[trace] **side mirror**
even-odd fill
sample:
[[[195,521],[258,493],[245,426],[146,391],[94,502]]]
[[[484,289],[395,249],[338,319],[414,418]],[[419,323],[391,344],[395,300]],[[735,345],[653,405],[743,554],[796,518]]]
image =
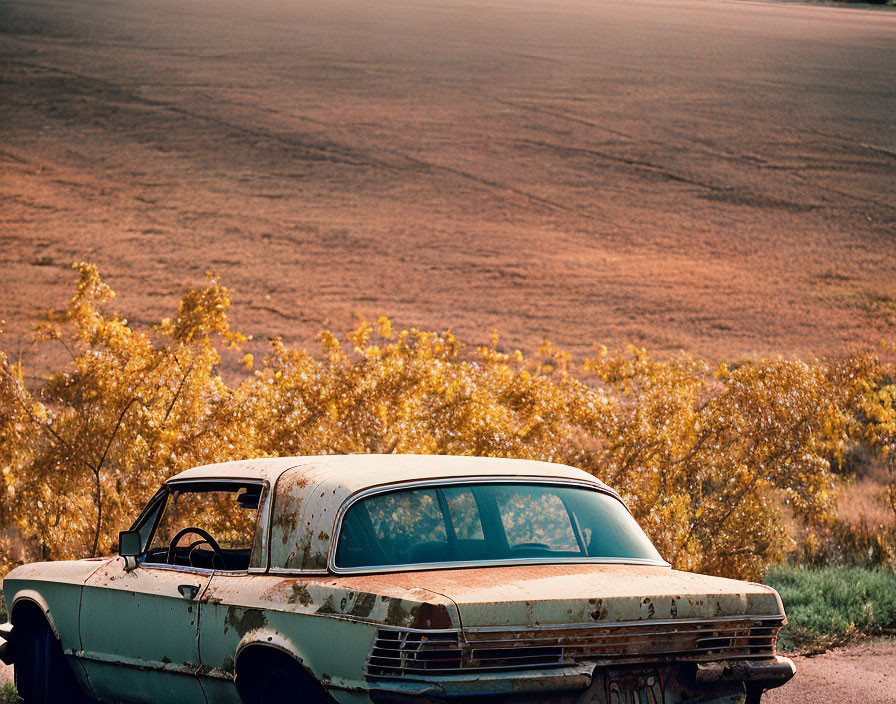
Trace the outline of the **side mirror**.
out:
[[[142,541],[139,531],[121,531],[119,534],[119,555],[123,557],[136,557],[140,555],[142,551]]]

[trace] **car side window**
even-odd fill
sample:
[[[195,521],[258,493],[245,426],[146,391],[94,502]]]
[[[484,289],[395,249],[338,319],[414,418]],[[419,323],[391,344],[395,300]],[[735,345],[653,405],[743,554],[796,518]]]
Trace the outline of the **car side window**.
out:
[[[172,486],[144,562],[148,564],[161,564],[230,571],[242,571],[248,569],[255,538],[258,509],[262,490],[260,485],[244,484],[217,484],[205,482],[180,486]]]

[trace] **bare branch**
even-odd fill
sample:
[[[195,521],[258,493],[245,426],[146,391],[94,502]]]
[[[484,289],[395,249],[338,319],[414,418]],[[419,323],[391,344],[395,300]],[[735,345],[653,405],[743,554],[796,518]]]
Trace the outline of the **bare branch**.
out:
[[[97,521],[91,557],[96,557],[102,521],[102,496],[100,474],[103,465],[113,442],[123,422],[124,418],[128,411],[134,404],[138,398],[132,398],[125,407],[120,414],[114,429],[109,438],[104,451],[100,460],[94,471],[97,508]]]
[[[186,371],[180,382],[173,398],[167,409],[163,420],[163,424],[167,422],[170,414],[179,397],[187,379],[194,367],[195,363],[191,363],[190,367]],[[176,356],[174,361],[177,361]]]

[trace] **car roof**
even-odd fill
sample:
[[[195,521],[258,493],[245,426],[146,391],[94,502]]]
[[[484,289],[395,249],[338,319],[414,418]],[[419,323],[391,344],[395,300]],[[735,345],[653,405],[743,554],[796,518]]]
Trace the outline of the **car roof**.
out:
[[[561,464],[538,461],[487,457],[439,455],[396,455],[359,454],[355,455],[325,455],[251,459],[205,465],[187,470],[172,477],[169,481],[215,479],[260,479],[274,483],[287,472],[294,481],[301,478],[306,485],[325,485],[330,489],[339,488],[343,494],[383,485],[428,479],[473,478],[480,476],[507,477],[520,476],[573,479],[606,485],[584,471]]]
[[[328,568],[328,556],[337,528],[340,509],[351,496],[366,490],[423,481],[483,480],[552,480],[585,482],[616,494],[589,473],[564,465],[530,460],[436,455],[360,455],[331,455],[257,459],[208,465],[180,473],[168,481],[227,479],[240,480],[265,480],[275,487],[273,505],[268,501],[262,509],[264,516],[270,511],[269,567],[272,572],[325,572]]]

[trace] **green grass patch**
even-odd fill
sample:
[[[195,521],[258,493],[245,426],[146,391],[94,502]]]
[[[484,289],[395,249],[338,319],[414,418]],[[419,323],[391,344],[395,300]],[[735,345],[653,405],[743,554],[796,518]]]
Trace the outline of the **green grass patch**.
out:
[[[0,687],[0,704],[21,704],[22,700],[15,688],[11,683],[7,683]]]
[[[866,638],[896,633],[896,575],[893,571],[851,567],[804,568],[779,566],[770,569],[764,582],[779,591],[790,623],[782,630],[779,643],[780,649],[816,653]]]

